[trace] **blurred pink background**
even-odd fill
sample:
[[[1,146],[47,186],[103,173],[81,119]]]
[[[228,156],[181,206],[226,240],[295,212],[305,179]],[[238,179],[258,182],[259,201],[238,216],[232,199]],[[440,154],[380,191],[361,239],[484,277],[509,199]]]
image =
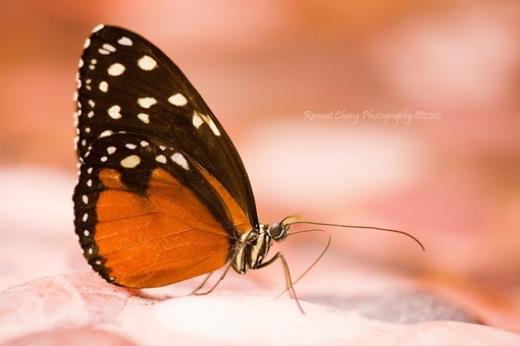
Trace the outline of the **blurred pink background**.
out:
[[[152,2],[98,1],[81,2],[59,1],[3,1],[0,21],[0,240],[6,247],[0,256],[0,289],[34,278],[85,268],[72,226],[71,194],[76,173],[72,123],[74,79],[84,40],[98,22],[122,26],[143,35],[163,50],[187,75],[232,137],[249,172],[262,222],[269,223],[298,212],[310,220],[390,227],[409,231],[422,240],[428,251],[423,253],[405,238],[368,231],[330,230],[334,240],[332,251],[345,263],[360,261],[393,273],[405,274],[420,283],[459,298],[489,315],[489,321],[501,328],[520,331],[520,202],[520,63],[520,3],[513,1],[352,1],[324,3],[320,1],[267,1],[175,2],[165,0]],[[282,245],[293,257],[317,238],[299,236]],[[304,264],[294,263],[298,271],[314,258],[306,256]],[[314,271],[327,271],[326,264],[320,264]],[[63,265],[60,253],[69,256]]]

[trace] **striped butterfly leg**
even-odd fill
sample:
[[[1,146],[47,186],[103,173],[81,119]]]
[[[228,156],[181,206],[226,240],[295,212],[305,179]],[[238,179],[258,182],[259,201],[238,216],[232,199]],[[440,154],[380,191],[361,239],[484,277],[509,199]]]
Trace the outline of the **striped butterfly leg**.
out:
[[[223,280],[226,276],[229,270],[232,266],[236,258],[239,254],[241,249],[237,249],[233,254],[228,262],[225,269],[216,282],[209,290],[202,292],[198,292],[206,283],[209,279],[211,275],[213,272],[209,273],[200,285],[193,291],[192,291],[191,295],[206,295],[212,292]]]
[[[202,292],[196,292],[204,285],[202,285],[193,292],[192,291],[192,295],[206,295],[212,292],[223,280],[227,274],[232,265],[232,262],[230,262],[226,267],[224,271],[221,275],[217,281],[209,290]],[[209,274],[204,281],[203,284],[209,279]]]
[[[284,256],[281,252],[277,252],[273,257],[257,266],[255,269],[259,269],[267,266],[273,263],[277,260],[281,261],[284,272],[286,287],[286,291],[289,291],[290,298],[294,299],[300,311],[304,314],[306,314],[302,307],[296,294],[290,272],[289,267],[287,261]]]
[[[195,295],[196,293],[197,292],[203,288],[210,278],[214,272],[214,270],[206,275],[204,279],[199,286],[198,286],[187,295]]]

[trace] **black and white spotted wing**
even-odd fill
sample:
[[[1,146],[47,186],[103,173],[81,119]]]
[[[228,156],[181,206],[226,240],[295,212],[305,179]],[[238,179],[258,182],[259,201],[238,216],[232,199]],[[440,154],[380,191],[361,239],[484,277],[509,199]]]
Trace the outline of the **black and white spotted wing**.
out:
[[[223,128],[199,94],[180,70],[164,53],[144,38],[130,31],[116,27],[99,25],[85,43],[78,76],[77,115],[78,126],[77,151],[80,162],[84,162],[87,154],[96,141],[117,134],[125,134],[131,137],[142,137],[155,146],[171,147],[195,161],[218,179],[248,216],[253,227],[258,224],[255,202],[247,174],[237,151]],[[191,187],[199,182],[187,179],[186,183]]]

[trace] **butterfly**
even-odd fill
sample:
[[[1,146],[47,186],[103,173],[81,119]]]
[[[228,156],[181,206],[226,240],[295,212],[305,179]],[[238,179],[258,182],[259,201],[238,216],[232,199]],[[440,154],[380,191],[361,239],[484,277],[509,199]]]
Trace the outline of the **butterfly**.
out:
[[[80,174],[74,193],[75,230],[88,263],[109,283],[132,288],[145,288],[163,286],[216,270],[230,263],[232,268],[241,274],[264,265],[272,241],[285,239],[287,227],[280,224],[265,225],[259,223],[252,189],[242,161],[228,135],[199,94],[177,66],[160,50],[144,38],[130,31],[115,26],[98,26],[86,41],[79,65],[76,111],[77,117],[76,151],[80,162]]]
[[[277,223],[265,224],[259,223],[253,192],[242,160],[227,133],[197,91],[177,66],[159,49],[138,34],[119,27],[98,25],[85,43],[77,77],[76,108],[76,150],[79,161],[79,178],[73,194],[75,230],[85,257],[92,268],[111,284],[131,288],[150,288],[164,286],[204,274],[210,274],[221,267],[231,268],[241,275],[252,269],[259,269],[280,259],[286,271],[286,285],[290,289],[293,284],[285,259],[280,252],[268,257],[273,241],[285,240],[290,226],[299,221],[289,217]]]

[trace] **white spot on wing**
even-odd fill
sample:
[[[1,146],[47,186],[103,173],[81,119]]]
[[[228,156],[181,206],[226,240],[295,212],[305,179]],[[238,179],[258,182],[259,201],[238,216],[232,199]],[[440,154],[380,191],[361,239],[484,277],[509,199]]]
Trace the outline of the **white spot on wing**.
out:
[[[145,113],[139,113],[137,116],[141,121],[147,124],[149,124],[150,120],[149,122],[149,115]]]
[[[115,151],[116,153],[116,147],[114,146],[109,146],[108,148],[107,146],[107,151],[109,155],[112,155]]]
[[[210,128],[215,135],[216,136],[220,136],[220,132],[216,125],[210,117],[209,119],[209,123],[208,123]]]
[[[145,147],[149,145],[149,143],[143,140],[143,141],[140,142],[140,145],[143,147]]]
[[[210,116],[194,111],[193,115],[192,120],[193,125],[198,129],[201,126],[203,122],[207,124],[215,136],[220,136],[220,132],[213,120]]]
[[[87,179],[86,185],[89,187],[93,186],[92,185],[92,181],[90,178],[88,181]]]
[[[102,48],[110,52],[115,52],[116,50],[117,49],[113,46],[109,44],[105,43],[106,44],[103,44]]]
[[[141,159],[136,155],[131,155],[120,161],[122,167],[129,168],[133,168],[137,166],[141,161]]]
[[[137,101],[140,106],[147,109],[157,103],[156,99],[152,97],[146,97],[142,98],[139,98]]]
[[[93,33],[100,31],[102,28],[103,30],[104,25],[103,24],[99,24],[92,30],[92,34]]]
[[[84,236],[88,237],[90,234],[91,233],[87,230],[84,230],[83,232]]]
[[[194,113],[193,116],[192,120],[192,124],[198,129],[204,122],[200,116],[196,113]]]
[[[128,46],[132,46],[133,43],[131,39],[127,37],[123,36],[124,37],[121,37],[118,41],[119,44],[121,45]]]
[[[189,168],[188,163],[184,156],[180,153],[176,153],[171,156],[172,161],[173,161],[186,170],[190,169]]]
[[[86,195],[82,195],[82,200],[84,204],[88,204],[88,196]]]
[[[99,89],[103,92],[107,92],[108,90],[108,83],[105,81],[101,81],[99,84]]]
[[[85,213],[82,218],[82,221],[85,222],[88,220],[88,213]]]
[[[101,162],[105,162],[109,159],[105,156],[102,156],[100,159]]]
[[[147,55],[145,55],[139,59],[138,62],[138,66],[142,69],[146,71],[148,71],[152,70],[157,67],[157,63],[154,59]]]
[[[102,48],[99,48],[98,51],[100,54],[105,55],[109,55],[110,53],[109,51]]]
[[[120,112],[121,111],[121,107],[117,105],[114,105],[108,109],[108,113],[111,118],[116,119],[120,119],[122,116]]]
[[[176,93],[168,98],[168,101],[172,104],[176,106],[183,106],[187,104],[187,100],[182,94],[178,93]]]
[[[157,162],[165,164],[167,161],[166,157],[163,155],[158,155],[155,159]]]
[[[131,143],[127,143],[126,145],[125,143],[125,147],[131,150],[133,150],[137,148],[137,145]]]
[[[99,136],[99,138],[107,137],[112,135],[114,133],[110,130],[106,130],[102,132]]]
[[[125,66],[119,63],[114,63],[107,70],[109,75],[114,76],[118,76],[122,74],[125,70]]]
[[[84,46],[85,49],[89,47],[90,46],[90,42],[91,42],[89,38],[88,37],[85,41]]]

